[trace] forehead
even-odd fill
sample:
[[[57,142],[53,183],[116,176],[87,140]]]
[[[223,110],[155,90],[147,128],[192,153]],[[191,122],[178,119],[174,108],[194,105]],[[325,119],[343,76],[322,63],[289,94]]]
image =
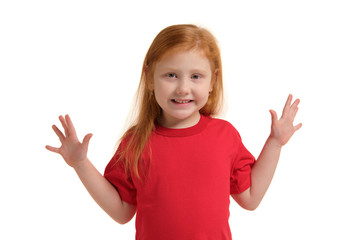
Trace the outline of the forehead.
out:
[[[156,64],[156,68],[171,68],[192,67],[201,68],[205,70],[210,70],[210,64],[209,60],[204,53],[204,52],[196,49],[186,50],[179,50],[175,49],[175,50],[168,51],[168,52],[164,54]]]

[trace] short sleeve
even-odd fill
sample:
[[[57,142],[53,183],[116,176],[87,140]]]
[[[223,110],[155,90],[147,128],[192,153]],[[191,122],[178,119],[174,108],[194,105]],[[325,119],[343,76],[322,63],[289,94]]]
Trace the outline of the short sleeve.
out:
[[[133,205],[137,205],[136,194],[136,189],[132,180],[131,174],[127,174],[125,171],[124,163],[123,161],[119,161],[119,156],[121,148],[122,150],[123,144],[120,144],[120,145],[116,152],[108,164],[105,169],[104,176],[117,190],[122,200],[128,203]]]
[[[242,192],[248,189],[251,185],[251,169],[255,161],[255,159],[253,155],[246,149],[241,140],[240,135],[238,141],[236,141],[237,143],[237,151],[236,151],[232,166],[231,172],[230,183],[230,194],[237,194]]]

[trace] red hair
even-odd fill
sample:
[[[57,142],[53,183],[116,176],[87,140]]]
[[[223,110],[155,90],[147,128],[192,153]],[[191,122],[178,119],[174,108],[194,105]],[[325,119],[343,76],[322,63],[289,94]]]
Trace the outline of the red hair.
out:
[[[200,113],[207,116],[212,116],[216,114],[221,110],[223,97],[222,66],[221,62],[220,51],[215,38],[208,30],[194,25],[173,25],[162,30],[154,39],[144,59],[141,77],[137,93],[137,101],[136,101],[138,112],[133,124],[125,133],[121,138],[120,141],[126,140],[127,143],[120,154],[119,160],[125,161],[125,168],[127,172],[132,171],[141,180],[139,172],[139,166],[143,171],[143,165],[139,161],[154,127],[155,121],[161,114],[161,109],[156,100],[152,88],[155,65],[166,52],[173,50],[189,50],[193,49],[202,51],[209,60],[212,73],[212,80],[213,86],[207,102],[204,107],[200,109]]]

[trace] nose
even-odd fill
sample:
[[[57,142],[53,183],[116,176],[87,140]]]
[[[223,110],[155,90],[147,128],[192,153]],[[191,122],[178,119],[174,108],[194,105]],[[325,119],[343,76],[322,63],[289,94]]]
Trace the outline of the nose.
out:
[[[178,78],[178,85],[177,83],[176,93],[181,96],[186,95],[190,93],[190,83],[188,79],[184,78],[180,78],[179,80]]]

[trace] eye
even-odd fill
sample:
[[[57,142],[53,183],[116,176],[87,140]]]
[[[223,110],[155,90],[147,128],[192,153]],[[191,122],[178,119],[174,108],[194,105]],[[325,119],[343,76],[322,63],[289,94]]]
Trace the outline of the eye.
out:
[[[168,73],[166,76],[170,78],[176,78],[177,77],[175,73]]]
[[[194,78],[195,80],[200,79],[200,75],[198,74],[193,74],[192,76],[193,80]]]

